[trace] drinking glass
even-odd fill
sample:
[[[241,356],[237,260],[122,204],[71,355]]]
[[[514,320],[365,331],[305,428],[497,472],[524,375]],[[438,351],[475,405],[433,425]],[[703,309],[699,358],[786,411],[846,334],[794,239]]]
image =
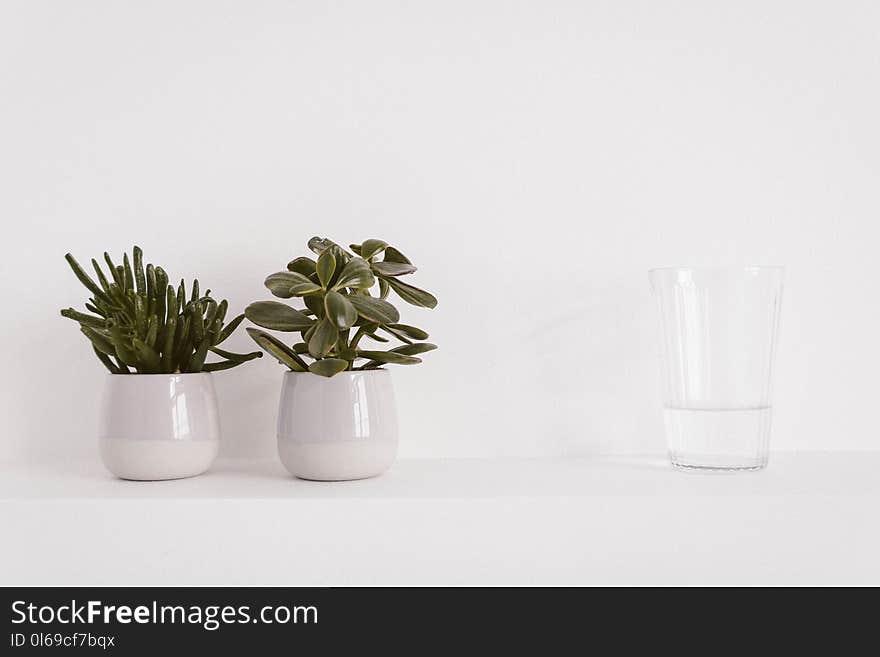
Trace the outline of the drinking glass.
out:
[[[782,267],[749,266],[736,268],[703,268],[673,267],[650,270],[649,277],[659,312],[665,433],[671,462],[677,468],[715,470],[759,470],[767,465],[772,412],[771,391],[773,365],[777,342],[784,272]]]

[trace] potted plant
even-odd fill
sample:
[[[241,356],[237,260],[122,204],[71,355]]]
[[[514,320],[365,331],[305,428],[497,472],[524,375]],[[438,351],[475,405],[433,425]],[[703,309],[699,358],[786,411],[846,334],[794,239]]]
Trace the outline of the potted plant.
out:
[[[258,345],[290,369],[284,375],[278,420],[278,447],[281,460],[294,477],[316,480],[348,480],[375,476],[387,470],[396,458],[398,435],[397,417],[390,372],[382,367],[388,364],[413,364],[422,362],[418,355],[435,349],[422,329],[399,323],[400,313],[387,299],[392,291],[407,303],[433,309],[438,302],[432,294],[404,282],[399,278],[417,271],[408,258],[382,240],[370,239],[347,250],[327,239],[314,237],[307,244],[318,258],[299,257],[289,262],[286,270],[269,275],[264,284],[276,298],[301,298],[303,307],[295,308],[279,301],[260,301],[250,304],[244,313],[251,322],[267,329],[298,333],[301,339],[292,345],[256,328],[246,329]],[[365,345],[367,340],[384,344],[393,340],[403,344],[387,350]]]
[[[162,480],[193,476],[208,470],[219,448],[219,417],[211,372],[227,369],[263,355],[259,351],[239,355],[218,347],[245,318],[241,314],[224,326],[228,305],[226,300],[218,302],[207,293],[200,295],[198,279],[193,282],[188,296],[183,279],[175,291],[164,268],[143,264],[142,250],[135,245],[131,261],[126,253],[120,266],[115,264],[106,252],[104,256],[109,275],[105,275],[97,261],[92,258],[97,284],[70,253],[65,256],[74,273],[92,295],[82,312],[69,308],[61,311],[62,316],[76,321],[109,375],[106,379],[99,425],[100,454],[107,468],[119,478],[137,480]],[[205,363],[210,352],[223,358],[219,362]]]

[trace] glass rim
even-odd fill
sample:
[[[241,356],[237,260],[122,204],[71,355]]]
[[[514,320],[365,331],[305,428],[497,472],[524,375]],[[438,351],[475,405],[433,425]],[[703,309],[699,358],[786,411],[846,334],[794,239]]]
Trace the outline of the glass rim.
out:
[[[710,265],[708,266],[668,266],[652,268],[648,270],[648,274],[671,272],[759,272],[785,271],[785,265],[744,265],[740,266]]]

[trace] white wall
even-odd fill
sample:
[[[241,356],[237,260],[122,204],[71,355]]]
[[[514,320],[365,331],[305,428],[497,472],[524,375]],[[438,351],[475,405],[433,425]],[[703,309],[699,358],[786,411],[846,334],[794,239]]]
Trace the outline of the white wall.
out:
[[[778,263],[789,266],[779,362],[774,447],[798,449],[877,448],[876,404],[880,325],[877,255],[880,166],[880,6],[875,2],[489,2],[16,2],[0,5],[0,213],[4,228],[0,283],[3,300],[2,457],[29,460],[94,453],[95,413],[103,371],[72,323],[58,317],[58,308],[81,304],[85,294],[62,260],[68,250],[84,260],[107,249],[117,255],[137,240],[150,258],[178,276],[196,276],[239,310],[250,301],[268,297],[261,280],[305,250],[305,241],[316,232],[345,242],[380,236],[397,245],[421,267],[413,282],[436,292],[441,304],[432,312],[404,308],[409,322],[427,327],[441,348],[418,367],[395,369],[406,455],[497,455],[662,450],[653,311],[645,274],[648,267],[667,264]],[[281,368],[267,359],[218,376],[227,454],[270,454]],[[252,347],[242,331],[234,346]]]

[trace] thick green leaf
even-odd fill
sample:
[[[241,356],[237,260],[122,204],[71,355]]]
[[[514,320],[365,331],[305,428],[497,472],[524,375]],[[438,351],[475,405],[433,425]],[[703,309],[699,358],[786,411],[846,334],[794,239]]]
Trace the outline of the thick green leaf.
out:
[[[98,299],[109,301],[109,299],[101,289],[82,268],[72,255],[68,253],[65,258],[76,276],[85,287]]]
[[[210,339],[205,336],[199,343],[195,351],[192,355],[187,364],[186,369],[187,373],[197,373],[202,371],[210,344]]]
[[[292,349],[298,354],[308,353],[308,345],[304,342],[299,342],[292,345]]]
[[[317,261],[316,270],[319,282],[324,289],[328,287],[336,269],[336,259],[331,249],[327,249],[320,254]]]
[[[406,263],[388,262],[373,262],[371,266],[374,273],[378,275],[389,276],[397,276],[410,274],[416,271],[417,269],[414,265]]]
[[[395,262],[407,264],[412,264],[411,261],[398,250],[395,248],[390,246],[385,249],[384,260],[386,262]]]
[[[413,305],[430,308],[436,307],[437,303],[436,297],[426,291],[420,289],[393,278],[388,278],[387,281],[391,288],[405,301]]]
[[[358,350],[358,358],[364,358],[381,363],[404,364],[416,364],[422,362],[419,358],[403,354],[393,351],[382,351]]]
[[[145,371],[141,373],[158,373],[161,369],[161,360],[157,352],[143,341],[137,338],[133,338],[132,342],[132,346],[138,361],[138,368]]]
[[[262,352],[259,351],[242,354],[231,352],[215,347],[210,347],[209,350],[214,353],[228,360],[239,362],[245,362],[262,357]]]
[[[81,325],[80,330],[92,343],[94,347],[103,353],[110,355],[115,355],[115,348],[106,333],[94,329],[90,327]]]
[[[334,289],[338,290],[344,288],[367,289],[375,284],[375,279],[366,260],[359,257],[354,257],[345,265],[335,283]]]
[[[328,354],[335,344],[338,338],[338,331],[335,325],[327,318],[323,318],[317,325],[308,342],[309,348],[309,353],[315,358],[322,358]]]
[[[282,298],[286,298],[307,293],[301,290],[310,289],[313,291],[321,290],[320,286],[313,282],[304,275],[294,272],[285,271],[272,274],[266,278],[264,285],[276,296]],[[295,287],[298,292],[293,292]]]
[[[360,256],[365,259],[368,259],[382,252],[388,245],[385,241],[377,239],[369,239],[362,242]]]
[[[310,239],[308,243],[308,246],[310,250],[319,255],[324,251],[334,245],[335,243],[328,239],[315,236]]]
[[[202,368],[202,372],[215,372],[233,368],[241,364],[245,361],[223,360],[225,361],[221,361],[205,364]]]
[[[380,299],[385,300],[388,296],[390,291],[390,287],[384,278],[380,277],[379,282]]]
[[[407,344],[412,344],[412,340],[405,334],[387,326],[382,326],[381,329],[401,341]]]
[[[118,374],[122,373],[121,369],[116,366],[111,360],[108,355],[103,353],[93,346],[93,350],[96,355],[102,363],[112,374]]]
[[[295,371],[305,372],[308,368],[305,362],[302,358],[273,336],[258,329],[247,327],[246,331],[257,344],[268,353],[275,357],[281,363],[286,365],[291,369]]]
[[[324,300],[325,314],[335,324],[338,329],[343,330],[350,328],[358,318],[358,312],[346,296],[331,290],[326,293]]]
[[[91,261],[92,265],[97,277],[103,291],[109,295],[110,290],[109,283],[105,276],[96,259],[92,258]]]
[[[134,246],[133,251],[133,261],[134,275],[136,287],[136,292],[139,294],[145,294],[146,290],[146,284],[143,260],[143,254],[142,249],[138,246]]]
[[[316,261],[308,257],[303,256],[295,259],[288,263],[287,268],[290,271],[301,274],[308,277],[316,273]]]
[[[345,360],[336,358],[325,358],[311,363],[307,369],[314,374],[326,377],[331,377],[334,375],[346,370],[349,366],[349,362]]]
[[[307,295],[303,297],[303,302],[308,310],[317,316],[320,316],[323,312],[324,306],[323,295],[319,294],[314,294],[312,295]]]
[[[367,320],[381,324],[394,323],[398,321],[400,317],[396,308],[388,302],[371,297],[353,295],[348,297],[357,310],[359,315]]]
[[[308,329],[312,324],[313,320],[299,311],[283,303],[274,301],[258,301],[250,304],[245,310],[245,316],[252,322],[264,328],[285,331],[299,331]]]
[[[240,314],[234,318],[221,330],[217,339],[215,345],[221,344],[223,342],[232,334],[245,318],[245,314]]]
[[[424,340],[428,338],[430,334],[419,328],[408,325],[394,323],[396,324],[389,324],[387,328],[391,328],[399,332],[404,334],[408,337],[415,340]]]
[[[415,344],[403,345],[393,349],[391,351],[402,354],[412,356],[438,349],[436,345],[429,343],[419,343]]]
[[[95,328],[104,328],[106,319],[79,312],[72,308],[68,308],[60,311],[62,316],[78,322],[81,324]]]

